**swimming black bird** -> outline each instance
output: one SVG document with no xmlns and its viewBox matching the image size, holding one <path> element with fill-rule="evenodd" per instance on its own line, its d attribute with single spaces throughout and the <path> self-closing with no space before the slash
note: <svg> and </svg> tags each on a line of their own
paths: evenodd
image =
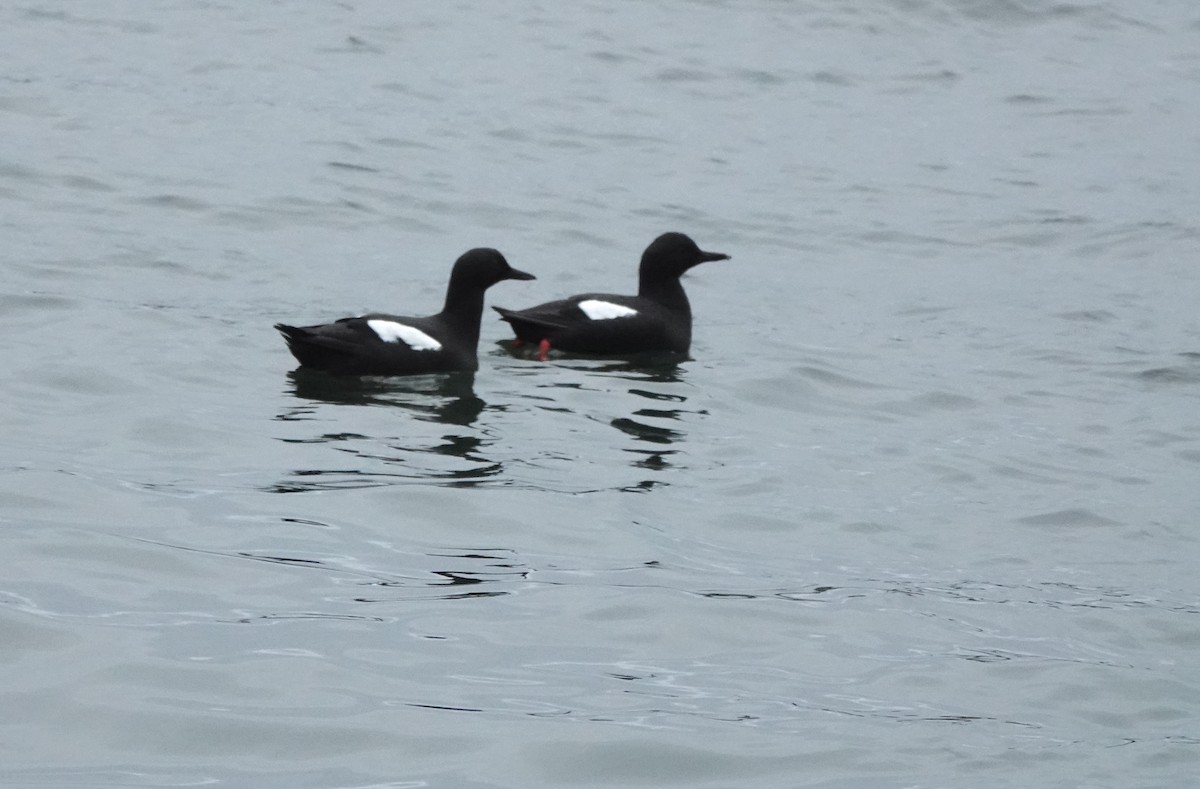
<svg viewBox="0 0 1200 789">
<path fill-rule="evenodd" d="M 643 252 L 639 270 L 639 288 L 636 296 L 586 293 L 520 310 L 493 307 L 512 327 L 519 341 L 539 344 L 539 359 L 545 360 L 551 348 L 564 351 L 612 355 L 630 354 L 647 351 L 669 351 L 686 353 L 690 347 L 692 324 L 690 305 L 680 281 L 681 275 L 699 263 L 729 259 L 728 254 L 702 251 L 688 235 L 673 232 L 660 235 Z"/>
<path fill-rule="evenodd" d="M 291 352 L 303 367 L 321 370 L 340 375 L 408 375 L 478 368 L 477 349 L 485 290 L 506 279 L 533 280 L 535 276 L 511 267 L 501 253 L 492 248 L 475 248 L 460 256 L 452 269 L 442 312 L 426 317 L 408 317 L 377 313 L 339 320 L 333 323 L 303 327 L 276 324 L 275 328 L 282 333 Z"/>
</svg>

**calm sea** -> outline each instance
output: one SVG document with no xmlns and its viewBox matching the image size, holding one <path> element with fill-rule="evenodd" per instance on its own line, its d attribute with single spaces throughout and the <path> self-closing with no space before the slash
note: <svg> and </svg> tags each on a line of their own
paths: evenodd
<svg viewBox="0 0 1200 789">
<path fill-rule="evenodd" d="M 1200 765 L 1200 8 L 1193 0 L 891 0 L 397 3 L 31 2 L 0 8 L 0 334 L 0 567 L 0 785 L 7 787 L 508 788 L 545 787 L 1193 787 Z M 697 321 L 691 359 L 536 361 L 506 350 L 506 325 L 486 316 L 477 375 L 335 383 L 298 377 L 272 322 L 316 323 L 369 310 L 424 314 L 439 307 L 451 261 L 470 246 L 494 246 L 538 280 L 497 285 L 488 302 L 517 308 L 578 291 L 633 292 L 641 249 L 668 229 L 732 256 L 686 277 Z"/>
</svg>

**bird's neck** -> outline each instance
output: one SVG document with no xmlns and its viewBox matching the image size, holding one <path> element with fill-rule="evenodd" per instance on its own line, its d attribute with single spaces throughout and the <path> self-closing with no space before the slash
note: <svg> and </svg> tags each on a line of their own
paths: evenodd
<svg viewBox="0 0 1200 789">
<path fill-rule="evenodd" d="M 672 310 L 690 316 L 690 304 L 679 278 L 653 279 L 642 277 L 639 282 L 639 296 L 653 301 Z"/>
<path fill-rule="evenodd" d="M 459 333 L 471 341 L 472 346 L 477 344 L 480 331 L 480 326 L 484 302 L 484 289 L 466 288 L 457 289 L 452 287 L 448 290 L 446 300 L 441 315 L 446 322 L 454 325 Z"/>
</svg>

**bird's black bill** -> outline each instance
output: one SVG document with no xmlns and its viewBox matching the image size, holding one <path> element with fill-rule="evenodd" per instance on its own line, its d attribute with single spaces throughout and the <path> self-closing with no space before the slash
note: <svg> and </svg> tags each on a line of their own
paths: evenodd
<svg viewBox="0 0 1200 789">
<path fill-rule="evenodd" d="M 701 251 L 700 258 L 702 262 L 708 262 L 731 259 L 730 255 L 722 253 L 714 252 Z"/>
<path fill-rule="evenodd" d="M 507 276 L 507 279 L 524 280 L 533 280 L 537 278 L 534 275 L 517 269 L 511 269 Z"/>
</svg>

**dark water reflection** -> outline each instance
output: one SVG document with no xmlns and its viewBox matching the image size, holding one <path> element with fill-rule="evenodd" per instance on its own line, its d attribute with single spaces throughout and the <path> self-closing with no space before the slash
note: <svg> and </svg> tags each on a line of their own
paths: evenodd
<svg viewBox="0 0 1200 789">
<path fill-rule="evenodd" d="M 637 384 L 626 391 L 635 398 L 649 400 L 659 407 L 634 409 L 630 415 L 610 418 L 609 424 L 623 435 L 633 439 L 634 444 L 621 450 L 634 456 L 630 464 L 636 468 L 660 471 L 671 466 L 668 458 L 679 452 L 675 445 L 682 443 L 687 434 L 679 427 L 683 417 L 691 412 L 681 408 L 663 408 L 664 403 L 683 405 L 688 398 L 677 390 L 661 391 L 651 387 L 655 385 L 670 386 L 684 384 L 686 370 L 682 364 L 687 358 L 674 353 L 652 353 L 604 360 L 597 363 L 573 361 L 555 365 L 564 369 L 584 372 L 588 375 L 627 380 Z M 621 489 L 631 492 L 645 492 L 663 484 L 662 480 L 644 480 Z M 667 419 L 670 426 L 660 423 Z"/>
<path fill-rule="evenodd" d="M 380 578 L 368 584 L 379 592 L 357 594 L 352 601 L 356 603 L 387 603 L 403 600 L 437 598 L 447 600 L 461 600 L 502 596 L 514 593 L 512 586 L 528 579 L 531 569 L 509 549 L 499 548 L 428 552 L 424 557 L 431 565 L 418 576 Z"/>
<path fill-rule="evenodd" d="M 683 381 L 685 369 L 682 364 L 688 358 L 672 353 L 647 353 L 620 357 L 590 357 L 582 356 L 563 361 L 556 365 L 565 369 L 581 370 L 593 373 L 627 378 L 633 380 L 651 383 L 679 383 Z M 596 360 L 589 364 L 589 359 Z"/>
<path fill-rule="evenodd" d="M 683 405 L 687 400 L 686 396 L 675 391 L 668 392 L 636 386 L 628 389 L 629 395 L 651 401 L 656 407 L 637 408 L 629 417 L 614 418 L 610 424 L 620 432 L 634 439 L 635 445 L 624 450 L 634 456 L 633 465 L 639 468 L 660 471 L 673 465 L 669 459 L 680 451 L 671 447 L 682 442 L 687 434 L 679 427 L 685 415 L 691 412 L 681 408 L 664 408 L 663 404 Z M 677 359 L 664 358 L 656 360 L 645 359 L 614 366 L 612 373 L 643 384 L 680 384 L 684 382 L 684 369 Z M 634 489 L 640 492 L 652 489 L 662 483 L 648 479 Z"/>
<path fill-rule="evenodd" d="M 272 485 L 270 491 L 285 493 L 368 487 L 422 480 L 452 485 L 472 485 L 500 474 L 503 466 L 481 454 L 492 441 L 477 430 L 457 431 L 424 437 L 417 431 L 405 428 L 399 436 L 374 436 L 356 432 L 327 432 L 304 438 L 281 438 L 285 443 L 324 444 L 353 458 L 352 466 L 294 469 L 290 480 Z M 397 378 L 375 377 L 340 377 L 299 369 L 288 374 L 291 393 L 299 402 L 276 416 L 277 422 L 324 421 L 319 412 L 327 405 L 398 409 L 422 422 L 461 428 L 472 428 L 488 404 L 474 392 L 474 372 Z"/>
<path fill-rule="evenodd" d="M 1185 352 L 1177 355 L 1183 360 L 1177 364 L 1143 370 L 1137 375 L 1144 381 L 1156 384 L 1191 384 L 1200 382 L 1200 353 L 1194 352 Z"/>
<path fill-rule="evenodd" d="M 706 411 L 689 407 L 685 359 L 672 353 L 614 359 L 562 358 L 549 363 L 520 363 L 489 371 L 488 383 L 502 388 L 488 390 L 486 401 L 476 393 L 474 373 L 394 378 L 343 378 L 301 369 L 287 376 L 288 405 L 274 419 L 291 425 L 283 443 L 325 446 L 325 451 L 303 454 L 305 466 L 292 469 L 289 478 L 268 487 L 270 491 L 290 493 L 420 483 L 450 486 L 515 485 L 542 490 L 562 490 L 563 474 L 577 477 L 581 468 L 606 469 L 607 480 L 595 488 L 644 493 L 667 484 L 662 473 L 674 467 L 687 435 L 686 424 Z M 597 434 L 581 426 L 580 420 L 608 425 L 614 431 Z M 630 466 L 640 472 L 630 480 Z"/>
<path fill-rule="evenodd" d="M 301 400 L 309 400 L 338 405 L 368 406 L 372 405 L 401 407 L 408 410 L 418 418 L 448 424 L 468 426 L 476 421 L 486 405 L 474 392 L 474 372 L 408 377 L 341 377 L 297 368 L 288 374 L 292 395 Z M 298 406 L 279 415 L 278 419 L 301 419 L 312 409 Z"/>
<path fill-rule="evenodd" d="M 317 573 L 309 583 L 328 587 L 320 602 L 304 610 L 264 608 L 245 613 L 231 621 L 247 624 L 285 620 L 316 619 L 379 622 L 391 621 L 389 616 L 364 613 L 360 606 L 414 600 L 465 600 L 514 594 L 527 581 L 533 570 L 514 550 L 499 547 L 443 548 L 397 552 L 384 561 L 376 560 L 367 567 L 358 556 L 322 554 L 303 556 L 288 556 L 274 551 L 220 550 L 138 538 L 138 542 L 193 554 L 222 557 L 239 561 L 258 562 Z M 172 622 L 192 621 L 175 613 Z"/>
</svg>

